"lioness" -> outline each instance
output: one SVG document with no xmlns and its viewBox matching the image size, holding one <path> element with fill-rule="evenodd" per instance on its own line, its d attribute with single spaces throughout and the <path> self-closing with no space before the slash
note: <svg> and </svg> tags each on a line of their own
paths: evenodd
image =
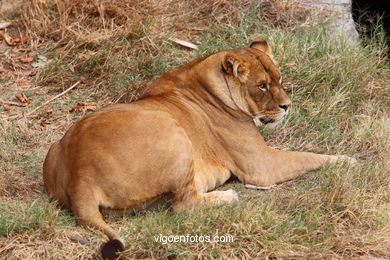
<svg viewBox="0 0 390 260">
<path fill-rule="evenodd" d="M 289 180 L 306 172 L 317 169 L 327 163 L 334 163 L 339 160 L 353 162 L 352 157 L 277 150 L 267 147 L 253 121 L 274 127 L 287 115 L 291 102 L 281 84 L 281 73 L 275 65 L 269 45 L 260 36 L 247 48 L 219 52 L 196 60 L 167 72 L 148 87 L 137 101 L 127 104 L 110 105 L 80 120 L 71 127 L 62 139 L 51 146 L 44 163 L 43 175 L 45 186 L 50 195 L 64 207 L 72 209 L 80 223 L 104 232 L 111 240 L 101 248 L 104 259 L 112 259 L 116 252 L 124 249 L 123 239 L 103 219 L 99 209 L 128 210 L 153 201 L 168 193 L 172 194 L 174 211 L 190 210 L 200 206 L 216 206 L 231 203 L 239 199 L 234 190 L 212 191 L 234 175 L 245 185 L 252 188 L 266 188 L 278 183 Z"/>
</svg>

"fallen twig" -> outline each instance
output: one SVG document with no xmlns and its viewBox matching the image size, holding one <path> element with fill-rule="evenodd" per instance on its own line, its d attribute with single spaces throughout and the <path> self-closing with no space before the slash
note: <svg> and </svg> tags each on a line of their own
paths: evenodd
<svg viewBox="0 0 390 260">
<path fill-rule="evenodd" d="M 174 38 L 170 38 L 170 40 L 182 46 L 192 49 L 197 50 L 198 48 L 198 46 L 192 43 L 182 40 Z"/>
<path fill-rule="evenodd" d="M 26 117 L 30 116 L 32 114 L 39 109 L 48 104 L 54 100 L 62 96 L 77 86 L 80 82 L 81 81 L 77 81 L 77 82 L 67 89 L 54 97 L 37 107 L 28 113 L 27 112 Z"/>
</svg>

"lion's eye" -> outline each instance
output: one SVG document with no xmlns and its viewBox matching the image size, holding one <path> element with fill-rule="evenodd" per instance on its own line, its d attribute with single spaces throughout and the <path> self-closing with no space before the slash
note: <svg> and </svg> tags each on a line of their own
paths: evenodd
<svg viewBox="0 0 390 260">
<path fill-rule="evenodd" d="M 267 85 L 268 84 L 262 83 L 264 84 L 260 84 L 259 87 L 262 91 L 267 91 L 268 90 Z"/>
</svg>

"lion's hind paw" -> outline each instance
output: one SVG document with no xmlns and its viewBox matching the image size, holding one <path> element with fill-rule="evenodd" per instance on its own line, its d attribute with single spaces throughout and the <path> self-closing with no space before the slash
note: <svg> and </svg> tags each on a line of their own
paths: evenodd
<svg viewBox="0 0 390 260">
<path fill-rule="evenodd" d="M 358 162 L 357 161 L 355 158 L 344 155 L 340 155 L 339 157 L 338 155 L 335 162 L 338 163 L 347 163 L 352 166 L 356 166 Z"/>
</svg>

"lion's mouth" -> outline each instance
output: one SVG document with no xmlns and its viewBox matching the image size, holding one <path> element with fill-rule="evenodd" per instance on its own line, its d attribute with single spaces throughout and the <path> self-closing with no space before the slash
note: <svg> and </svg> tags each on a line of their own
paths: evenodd
<svg viewBox="0 0 390 260">
<path fill-rule="evenodd" d="M 272 119 L 262 118 L 260 119 L 261 123 L 262 123 L 266 125 L 267 124 L 272 123 L 275 121 Z"/>
</svg>

